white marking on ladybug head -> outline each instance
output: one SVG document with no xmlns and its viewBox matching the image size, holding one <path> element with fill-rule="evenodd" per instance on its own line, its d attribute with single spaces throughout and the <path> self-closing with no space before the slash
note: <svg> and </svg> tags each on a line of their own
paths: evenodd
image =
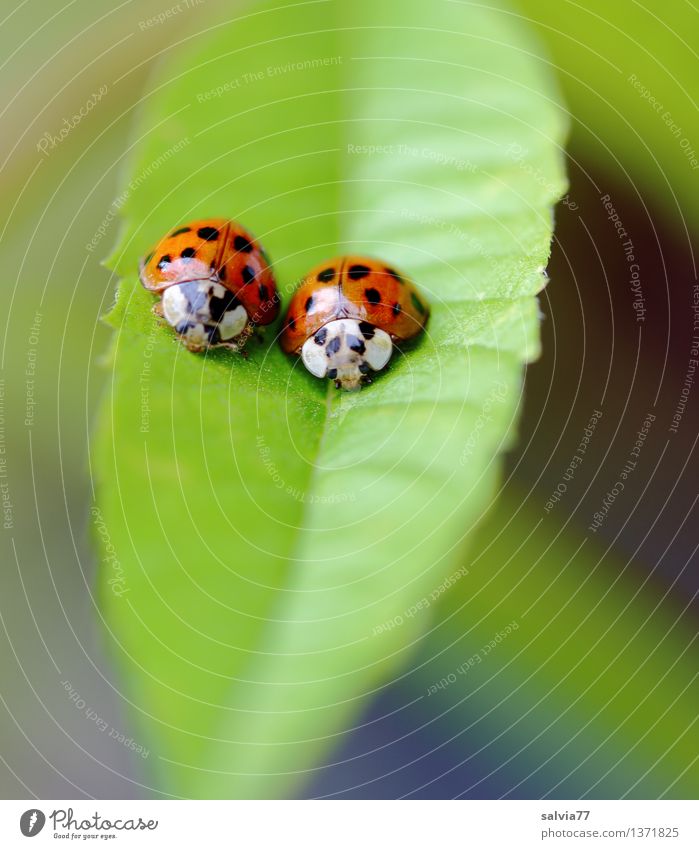
<svg viewBox="0 0 699 849">
<path fill-rule="evenodd" d="M 245 328 L 248 322 L 248 316 L 247 312 L 243 306 L 239 304 L 232 310 L 224 312 L 223 316 L 219 322 L 218 329 L 221 340 L 226 341 L 239 336 Z"/>
<path fill-rule="evenodd" d="M 219 283 L 211 280 L 197 280 L 174 285 L 165 290 L 162 295 L 162 303 L 163 315 L 189 347 L 202 348 L 223 343 L 229 343 L 244 332 L 249 318 L 247 312 L 232 293 Z"/>
<path fill-rule="evenodd" d="M 173 327 L 186 320 L 189 314 L 189 304 L 187 299 L 182 291 L 181 285 L 176 285 L 170 287 L 163 292 L 162 299 L 163 313 L 166 319 Z"/>
<path fill-rule="evenodd" d="M 301 354 L 303 362 L 308 371 L 315 376 L 321 378 L 325 377 L 328 369 L 328 359 L 326 355 L 325 346 L 316 344 L 312 336 L 303 346 Z"/>
<path fill-rule="evenodd" d="M 358 389 L 362 382 L 368 382 L 369 372 L 381 370 L 390 359 L 393 346 L 389 334 L 366 322 L 362 322 L 352 319 L 338 319 L 325 325 L 304 343 L 301 353 L 304 364 L 310 373 L 321 378 L 327 376 L 335 381 L 337 386 L 349 390 Z"/>
</svg>

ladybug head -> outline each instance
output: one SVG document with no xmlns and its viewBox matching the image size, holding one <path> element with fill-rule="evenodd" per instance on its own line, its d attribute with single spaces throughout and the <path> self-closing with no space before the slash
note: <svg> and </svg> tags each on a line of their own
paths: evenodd
<svg viewBox="0 0 699 849">
<path fill-rule="evenodd" d="M 364 383 L 371 382 L 370 373 L 380 370 L 387 364 L 392 352 L 392 344 L 390 335 L 368 323 L 352 319 L 337 319 L 326 324 L 304 343 L 301 353 L 302 359 L 308 371 L 317 377 L 327 377 L 335 381 L 336 387 L 348 390 L 356 390 Z"/>
</svg>

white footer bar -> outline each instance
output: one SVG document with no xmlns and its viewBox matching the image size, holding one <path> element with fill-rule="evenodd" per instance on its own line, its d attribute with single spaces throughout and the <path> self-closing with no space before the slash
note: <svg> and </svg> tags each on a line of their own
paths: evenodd
<svg viewBox="0 0 699 849">
<path fill-rule="evenodd" d="M 279 801 L 6 801 L 0 801 L 0 847 L 11 847 L 85 845 L 168 847 L 192 846 L 201 849 L 212 847 L 290 847 L 333 849 L 369 849 L 398 846 L 404 849 L 447 846 L 480 849 L 525 849 L 529 847 L 654 847 L 698 849 L 699 845 L 699 803 L 689 801 Z"/>
</svg>

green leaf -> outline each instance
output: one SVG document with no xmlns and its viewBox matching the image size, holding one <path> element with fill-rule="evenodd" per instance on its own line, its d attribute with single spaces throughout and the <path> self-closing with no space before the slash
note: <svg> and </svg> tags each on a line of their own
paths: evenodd
<svg viewBox="0 0 699 849">
<path fill-rule="evenodd" d="M 560 144 L 566 123 L 528 35 L 495 5 L 332 2 L 262 5 L 196 38 L 161 67 L 138 128 L 123 206 L 124 230 L 110 264 L 123 277 L 110 321 L 116 331 L 94 460 L 98 482 L 99 531 L 109 547 L 100 570 L 102 609 L 139 731 L 153 752 L 156 787 L 167 793 L 201 797 L 283 796 L 301 792 L 309 771 L 340 739 L 363 705 L 403 664 L 429 618 L 411 616 L 411 605 L 459 578 L 464 544 L 497 490 L 498 455 L 511 441 L 519 403 L 523 365 L 539 352 L 537 292 L 542 288 L 552 229 L 551 207 L 564 189 Z M 427 335 L 394 356 L 389 368 L 361 393 L 340 394 L 281 353 L 272 330 L 263 345 L 251 341 L 249 359 L 227 353 L 189 355 L 151 315 L 152 298 L 137 284 L 136 260 L 165 230 L 198 216 L 227 215 L 245 222 L 269 249 L 286 300 L 306 268 L 337 253 L 358 252 L 383 257 L 413 277 L 433 307 Z"/>
<path fill-rule="evenodd" d="M 535 24 L 552 57 L 573 121 L 572 150 L 594 166 L 593 179 L 610 178 L 599 186 L 601 196 L 623 188 L 633 195 L 651 193 L 653 205 L 660 204 L 681 228 L 681 234 L 699 226 L 699 203 L 696 189 L 699 172 L 699 113 L 696 102 L 696 82 L 699 72 L 695 34 L 699 25 L 699 11 L 693 3 L 610 3 L 605 0 L 589 0 L 583 4 L 567 0 L 554 6 L 537 0 L 517 0 L 523 15 L 512 19 Z"/>
</svg>

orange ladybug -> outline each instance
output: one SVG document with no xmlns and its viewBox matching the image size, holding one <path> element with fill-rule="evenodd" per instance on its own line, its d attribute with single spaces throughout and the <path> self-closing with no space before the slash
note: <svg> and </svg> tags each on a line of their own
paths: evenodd
<svg viewBox="0 0 699 849">
<path fill-rule="evenodd" d="M 279 311 L 279 296 L 268 258 L 257 240 L 237 222 L 221 218 L 198 220 L 176 228 L 162 239 L 148 255 L 141 260 L 139 268 L 141 284 L 148 290 L 162 297 L 153 310 L 172 326 L 185 346 L 191 351 L 198 352 L 210 347 L 224 346 L 240 351 L 256 325 L 268 325 L 277 318 Z"/>
<path fill-rule="evenodd" d="M 406 340 L 420 333 L 429 318 L 429 307 L 410 280 L 379 260 L 358 256 L 343 256 L 320 264 L 307 275 L 292 297 L 283 326 L 280 341 L 285 353 L 300 355 L 305 366 L 314 376 L 332 378 L 338 388 L 353 390 L 371 381 L 370 374 L 383 368 L 390 359 L 394 342 Z"/>
</svg>

